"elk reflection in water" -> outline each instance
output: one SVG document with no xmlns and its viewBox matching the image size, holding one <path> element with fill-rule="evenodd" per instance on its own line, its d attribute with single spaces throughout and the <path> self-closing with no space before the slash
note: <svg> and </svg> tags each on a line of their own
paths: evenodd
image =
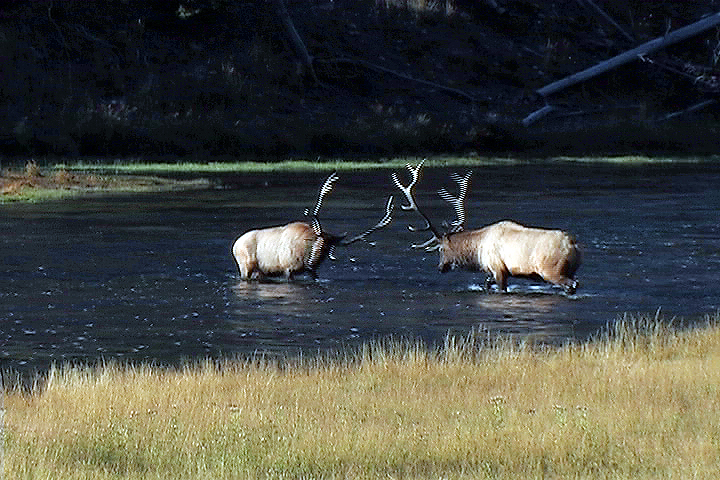
<svg viewBox="0 0 720 480">
<path fill-rule="evenodd" d="M 242 281 L 230 288 L 238 298 L 243 299 L 235 313 L 266 313 L 270 308 L 273 314 L 287 315 L 294 317 L 309 317 L 311 310 L 307 307 L 317 301 L 316 285 L 301 281 L 291 282 L 272 281 L 262 282 L 248 282 Z"/>
</svg>

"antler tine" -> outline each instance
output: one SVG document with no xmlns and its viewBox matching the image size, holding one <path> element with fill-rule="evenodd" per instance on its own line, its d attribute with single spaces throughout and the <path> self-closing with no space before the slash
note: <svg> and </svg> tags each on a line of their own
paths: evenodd
<svg viewBox="0 0 720 480">
<path fill-rule="evenodd" d="M 472 174 L 472 171 L 469 171 L 463 176 L 458 175 L 460 174 L 454 173 L 450 177 L 459 185 L 460 189 L 459 197 L 458 198 L 464 201 L 467 195 L 468 189 L 469 191 L 470 178 Z"/>
<path fill-rule="evenodd" d="M 424 161 L 424 160 L 414 167 L 409 164 L 406 165 L 411 174 L 412 178 L 411 182 L 406 186 L 402 185 L 396 172 L 392 174 L 392 178 L 395 184 L 404 194 L 408 203 L 407 205 L 401 205 L 401 209 L 408 211 L 417 211 L 426 221 L 426 226 L 422 228 L 412 227 L 414 226 L 408 226 L 410 231 L 424 231 L 429 230 L 432 228 L 429 221 L 422 212 L 419 211 L 413 195 L 413 189 L 419 179 L 420 173 L 420 169 Z"/>
<path fill-rule="evenodd" d="M 421 244 L 412 244 L 410 248 L 417 249 L 424 249 L 427 251 L 434 251 L 438 250 L 441 246 L 436 236 L 434 236 L 429 239 Z"/>
<path fill-rule="evenodd" d="M 412 190 L 419 180 L 420 170 L 424 162 L 424 159 L 414 167 L 408 163 L 406 166 L 411 173 L 412 179 L 407 187 L 403 186 L 396 172 L 392 173 L 392 178 L 396 186 L 404 193 L 409 205 L 401 205 L 402 209 L 407 211 L 412 210 L 417 210 L 417 206 L 413 197 Z"/>
<path fill-rule="evenodd" d="M 392 173 L 392 179 L 395 184 L 403 193 L 408 203 L 407 205 L 401 205 L 402 209 L 407 211 L 411 210 L 417 212 L 425 221 L 425 226 L 421 228 L 410 225 L 407 227 L 411 231 L 431 231 L 432 237 L 424 243 L 419 245 L 415 244 L 411 246 L 414 248 L 426 248 L 434 242 L 439 242 L 440 236 L 438 232 L 429 219 L 418 207 L 414 197 L 413 190 L 419 179 L 424 160 L 414 167 L 407 163 L 407 167 L 411 174 L 412 179 L 408 185 L 404 186 L 399 179 L 397 173 Z"/>
<path fill-rule="evenodd" d="M 452 173 L 451 177 L 459 186 L 459 195 L 456 197 L 451 194 L 444 188 L 438 191 L 439 196 L 452 205 L 456 211 L 457 219 L 451 223 L 451 232 L 458 232 L 464 229 L 466 218 L 465 202 L 469 188 L 470 179 L 472 172 L 467 172 L 463 177 L 456 173 Z"/>
<path fill-rule="evenodd" d="M 325 181 L 320 189 L 316 203 L 312 213 L 312 217 L 317 217 L 320 209 L 325 198 L 332 190 L 335 182 L 339 179 L 339 177 L 336 172 L 333 172 Z"/>
<path fill-rule="evenodd" d="M 385 209 L 385 214 L 381 220 L 375 225 L 366 231 L 350 239 L 341 242 L 342 245 L 347 245 L 361 240 L 365 240 L 366 237 L 376 231 L 390 224 L 392 220 L 392 213 L 394 206 L 394 197 L 391 195 L 388 199 Z"/>
<path fill-rule="evenodd" d="M 317 217 L 312 217 L 311 224 L 311 226 L 314 232 L 319 237 L 322 233 L 322 228 Z"/>
</svg>

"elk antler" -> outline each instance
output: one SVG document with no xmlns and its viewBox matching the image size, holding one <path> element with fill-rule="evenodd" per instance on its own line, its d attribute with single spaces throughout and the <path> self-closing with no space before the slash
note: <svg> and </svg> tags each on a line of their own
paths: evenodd
<svg viewBox="0 0 720 480">
<path fill-rule="evenodd" d="M 390 224 L 392 220 L 392 213 L 394 205 L 394 199 L 392 194 L 388 199 L 385 209 L 385 214 L 381 220 L 375 225 L 366 231 L 350 239 L 341 241 L 340 244 L 343 245 L 348 245 L 357 241 L 364 240 L 367 236 L 376 231 Z"/>
<path fill-rule="evenodd" d="M 317 217 L 325 197 L 332 191 L 334 184 L 339 178 L 336 172 L 333 172 L 325 181 L 320 189 L 316 203 L 312 213 L 312 227 L 316 235 L 320 235 L 322 231 L 319 221 Z M 310 213 L 306 208 L 305 215 L 309 215 Z"/>
<path fill-rule="evenodd" d="M 411 174 L 412 180 L 407 186 L 403 186 L 396 172 L 392 174 L 392 178 L 395 184 L 403 193 L 408 201 L 408 205 L 401 205 L 402 209 L 408 211 L 415 211 L 425 220 L 426 225 L 420 228 L 409 225 L 408 229 L 413 232 L 418 231 L 429 231 L 433 234 L 431 238 L 421 244 L 413 244 L 412 248 L 431 250 L 439 248 L 440 240 L 441 236 L 433 226 L 429 219 L 418 207 L 413 195 L 413 189 L 417 183 L 424 160 L 414 167 L 407 163 L 407 167 Z"/>
<path fill-rule="evenodd" d="M 470 179 L 472 172 L 467 172 L 462 178 L 459 174 L 455 173 L 450 176 L 459 186 L 459 193 L 457 197 L 453 196 L 444 188 L 438 191 L 439 196 L 452 205 L 456 211 L 457 219 L 451 223 L 448 233 L 455 233 L 465 230 L 466 213 L 465 202 L 469 187 Z"/>
</svg>

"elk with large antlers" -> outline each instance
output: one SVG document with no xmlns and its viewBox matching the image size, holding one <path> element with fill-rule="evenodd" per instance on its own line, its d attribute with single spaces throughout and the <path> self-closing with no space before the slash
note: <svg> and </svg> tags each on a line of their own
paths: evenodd
<svg viewBox="0 0 720 480">
<path fill-rule="evenodd" d="M 311 216 L 310 224 L 303 222 L 294 222 L 286 225 L 248 231 L 238 238 L 233 244 L 232 252 L 238 267 L 241 278 L 247 280 L 283 275 L 289 281 L 293 275 L 306 272 L 316 279 L 316 270 L 326 257 L 334 259 L 335 246 L 346 246 L 358 241 L 365 240 L 367 236 L 389 224 L 392 218 L 393 196 L 388 197 L 384 217 L 375 225 L 366 231 L 351 238 L 346 238 L 346 235 L 334 235 L 324 231 L 318 219 L 318 215 L 324 199 L 331 191 L 338 177 L 335 172 L 326 179 L 321 188 L 313 212 L 306 210 L 305 214 Z"/>
<path fill-rule="evenodd" d="M 437 193 L 454 207 L 458 219 L 447 225 L 447 232 L 440 233 L 425 214 L 419 209 L 415 200 L 413 190 L 418 181 L 423 161 L 416 166 L 407 165 L 412 178 L 407 187 L 402 184 L 397 174 L 392 175 L 393 182 L 404 194 L 408 204 L 400 206 L 403 210 L 416 211 L 424 220 L 426 225 L 420 228 L 409 226 L 410 231 L 431 231 L 432 237 L 424 243 L 412 245 L 413 248 L 423 248 L 429 251 L 440 250 L 439 270 L 444 273 L 454 268 L 486 271 L 492 275 L 485 280 L 488 291 L 494 281 L 502 292 L 506 291 L 509 276 L 543 280 L 562 287 L 569 295 L 576 291 L 577 283 L 574 276 L 581 263 L 581 254 L 573 236 L 563 231 L 526 227 L 512 221 L 503 221 L 470 231 L 465 230 L 465 203 L 470 181 L 470 172 L 463 176 L 455 174 L 452 177 L 459 187 L 459 193 L 456 197 L 443 188 Z"/>
</svg>

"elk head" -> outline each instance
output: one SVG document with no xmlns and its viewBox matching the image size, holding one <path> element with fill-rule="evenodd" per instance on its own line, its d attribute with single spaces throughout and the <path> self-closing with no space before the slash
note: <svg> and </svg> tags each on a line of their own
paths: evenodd
<svg viewBox="0 0 720 480">
<path fill-rule="evenodd" d="M 450 176 L 458 185 L 458 195 L 454 196 L 445 188 L 438 191 L 439 196 L 453 207 L 457 218 L 451 222 L 442 222 L 443 232 L 434 226 L 428 217 L 418 206 L 414 196 L 414 188 L 417 183 L 424 160 L 416 166 L 406 165 L 411 174 L 412 179 L 408 185 L 404 186 L 400 181 L 397 174 L 393 174 L 393 180 L 395 184 L 404 194 L 408 204 L 401 207 L 405 210 L 414 211 L 424 219 L 425 223 L 423 227 L 408 226 L 410 231 L 430 231 L 432 235 L 428 240 L 420 244 L 413 244 L 412 248 L 439 252 L 438 270 L 443 273 L 457 267 L 473 269 L 479 268 L 477 260 L 477 243 L 474 238 L 474 232 L 465 232 L 466 212 L 465 203 L 469 189 L 471 172 L 461 175 L 454 173 Z"/>
<path fill-rule="evenodd" d="M 430 251 L 441 251 L 441 271 L 444 264 L 443 253 L 443 245 L 447 243 L 448 236 L 464 231 L 466 218 L 465 207 L 465 200 L 468 193 L 471 171 L 462 176 L 454 173 L 451 178 L 459 185 L 459 193 L 457 197 L 452 195 L 444 188 L 438 191 L 439 196 L 454 207 L 457 218 L 449 224 L 444 222 L 445 231 L 441 233 L 432 223 L 428 217 L 418 206 L 414 196 L 414 189 L 419 179 L 424 160 L 415 166 L 408 164 L 407 167 L 411 175 L 411 181 L 407 186 L 403 185 L 396 172 L 392 174 L 392 179 L 397 188 L 402 191 L 407 201 L 407 205 L 401 205 L 402 210 L 414 211 L 421 216 L 425 223 L 423 227 L 408 226 L 409 231 L 430 231 L 432 235 L 429 239 L 420 244 L 413 244 L 412 248 Z"/>
<path fill-rule="evenodd" d="M 380 229 L 390 224 L 392 220 L 392 213 L 394 206 L 394 199 L 392 195 L 388 198 L 385 208 L 385 214 L 379 222 L 367 230 L 358 235 L 346 239 L 347 232 L 339 235 L 331 234 L 323 229 L 318 217 L 323 202 L 326 197 L 332 190 L 334 184 L 339 178 L 336 171 L 326 179 L 319 192 L 318 198 L 312 212 L 306 209 L 304 215 L 311 215 L 311 225 L 317 239 L 313 244 L 310 256 L 308 262 L 311 265 L 316 265 L 320 263 L 325 256 L 335 261 L 335 252 L 337 246 L 347 246 L 353 243 L 364 240 L 371 234 Z"/>
</svg>

